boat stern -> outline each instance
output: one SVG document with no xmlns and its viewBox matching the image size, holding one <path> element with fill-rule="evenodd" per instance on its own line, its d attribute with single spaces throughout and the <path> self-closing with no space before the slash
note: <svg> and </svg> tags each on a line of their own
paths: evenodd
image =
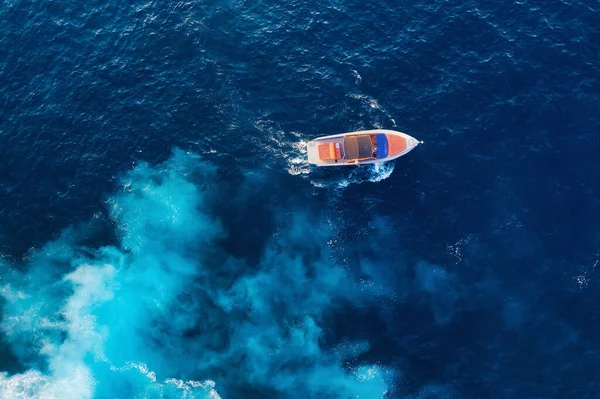
<svg viewBox="0 0 600 399">
<path fill-rule="evenodd" d="M 308 163 L 311 164 L 317 165 L 319 164 L 318 160 L 318 156 L 317 143 L 314 141 L 310 141 L 307 145 L 307 151 Z"/>
</svg>

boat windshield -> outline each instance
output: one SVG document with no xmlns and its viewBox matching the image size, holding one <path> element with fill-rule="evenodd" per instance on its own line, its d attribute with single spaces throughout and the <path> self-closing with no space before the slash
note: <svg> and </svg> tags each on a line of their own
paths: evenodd
<svg viewBox="0 0 600 399">
<path fill-rule="evenodd" d="M 372 136 L 376 137 L 375 138 L 376 144 L 375 143 L 376 149 L 376 157 L 379 158 L 384 158 L 388 156 L 388 142 L 387 138 L 385 134 L 377 134 Z"/>
</svg>

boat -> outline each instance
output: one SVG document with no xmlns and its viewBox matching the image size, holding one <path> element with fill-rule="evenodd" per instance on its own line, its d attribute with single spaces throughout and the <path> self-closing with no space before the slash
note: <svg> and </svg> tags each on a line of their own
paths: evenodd
<svg viewBox="0 0 600 399">
<path fill-rule="evenodd" d="M 397 131 L 382 129 L 374 129 L 344 133 L 320 137 L 309 142 L 307 147 L 308 163 L 319 166 L 337 166 L 371 164 L 381 163 L 396 159 L 410 152 L 422 142 L 407 134 Z"/>
</svg>

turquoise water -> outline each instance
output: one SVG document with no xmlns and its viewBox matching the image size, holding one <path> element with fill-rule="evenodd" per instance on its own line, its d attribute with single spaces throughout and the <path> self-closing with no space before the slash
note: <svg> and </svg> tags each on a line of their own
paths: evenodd
<svg viewBox="0 0 600 399">
<path fill-rule="evenodd" d="M 388 2 L 91 2 L 33 3 L 10 1 L 0 4 L 0 268 L 0 398 L 499 398 L 596 397 L 600 323 L 597 318 L 600 202 L 598 154 L 598 12 L 595 3 L 533 2 L 490 4 L 475 1 L 399 4 Z M 314 169 L 306 163 L 306 142 L 321 135 L 378 127 L 399 130 L 426 142 L 405 157 L 383 166 Z"/>
</svg>

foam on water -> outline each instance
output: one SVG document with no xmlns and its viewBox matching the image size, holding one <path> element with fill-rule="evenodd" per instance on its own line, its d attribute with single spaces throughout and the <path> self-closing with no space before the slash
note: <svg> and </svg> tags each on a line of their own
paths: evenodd
<svg viewBox="0 0 600 399">
<path fill-rule="evenodd" d="M 30 398 L 91 397 L 204 398 L 237 397 L 246 387 L 263 388 L 291 397 L 380 398 L 390 390 L 396 372 L 385 365 L 358 364 L 355 369 L 346 369 L 344 364 L 368 350 L 367 341 L 351 351 L 341 352 L 322 348 L 320 343 L 328 312 L 338 298 L 366 304 L 378 296 L 373 290 L 355 290 L 355 284 L 346 270 L 331 263 L 331 225 L 315 226 L 308 215 L 297 214 L 275 237 L 265 252 L 259 269 L 248 268 L 239 260 L 222 253 L 215 244 L 223 234 L 220 223 L 207 212 L 213 201 L 218 201 L 213 182 L 215 169 L 195 156 L 177 150 L 168 162 L 155 168 L 142 163 L 122 178 L 121 190 L 107 201 L 109 213 L 117 230 L 118 244 L 90 249 L 80 244 L 81 229 L 70 229 L 29 258 L 26 272 L 3 276 L 2 295 L 6 303 L 1 328 L 12 344 L 12 350 L 28 370 L 14 375 L 2 374 L 0 378 L 1 397 Z M 302 255 L 316 248 L 323 252 L 320 257 L 308 260 Z"/>
<path fill-rule="evenodd" d="M 353 184 L 361 184 L 367 182 L 378 183 L 390 177 L 394 169 L 396 160 L 384 163 L 369 165 L 363 165 L 354 169 L 347 178 L 343 178 L 336 183 L 338 188 L 345 188 Z"/>
<path fill-rule="evenodd" d="M 321 189 L 343 190 L 354 184 L 361 184 L 369 182 L 374 183 L 382 182 L 390 177 L 395 167 L 396 160 L 384 163 L 378 164 L 354 166 L 332 167 L 324 167 L 318 168 L 314 165 L 310 170 L 310 183 L 315 187 Z M 341 173 L 337 174 L 331 169 L 338 169 Z"/>
<path fill-rule="evenodd" d="M 307 175 L 311 172 L 311 168 L 308 162 L 307 155 L 307 146 L 308 140 L 303 139 L 300 133 L 292 131 L 286 133 L 277 126 L 272 123 L 272 121 L 261 119 L 255 122 L 254 127 L 261 132 L 261 136 L 253 140 L 258 143 L 260 148 L 270 154 L 275 160 L 283 159 L 285 163 L 284 167 L 290 175 Z"/>
<path fill-rule="evenodd" d="M 303 140 L 303 141 L 290 143 L 290 151 L 287 157 L 286 156 L 288 165 L 287 170 L 291 175 L 307 175 L 311 172 L 311 168 L 308 162 L 307 155 L 307 143 L 309 142 Z"/>
<path fill-rule="evenodd" d="M 598 167 L 599 9 L 582 2 L 464 2 L 345 2 L 153 2 L 135 0 L 128 2 L 3 2 L 0 6 L 0 99 L 0 220 L 2 327 L 0 354 L 3 371 L 0 396 L 199 397 L 217 394 L 224 398 L 362 396 L 393 390 L 401 398 L 578 398 L 598 396 L 598 319 L 600 172 Z M 338 132 L 394 126 L 432 145 L 399 159 L 395 177 L 372 185 L 372 167 L 305 168 L 303 150 L 291 144 Z M 186 157 L 155 167 L 142 166 L 121 179 L 117 177 L 138 158 L 160 164 L 174 145 L 204 154 L 223 168 L 211 175 L 213 167 L 197 159 L 186 166 Z M 385 370 L 392 363 L 404 376 L 393 387 Z M 94 237 L 87 225 L 96 213 L 102 233 Z M 101 200 L 119 186 L 107 204 L 111 217 L 101 210 Z M 67 224 L 86 222 L 55 237 Z M 31 245 L 41 249 L 20 259 Z M 388 221 L 377 231 L 376 219 Z"/>
</svg>

